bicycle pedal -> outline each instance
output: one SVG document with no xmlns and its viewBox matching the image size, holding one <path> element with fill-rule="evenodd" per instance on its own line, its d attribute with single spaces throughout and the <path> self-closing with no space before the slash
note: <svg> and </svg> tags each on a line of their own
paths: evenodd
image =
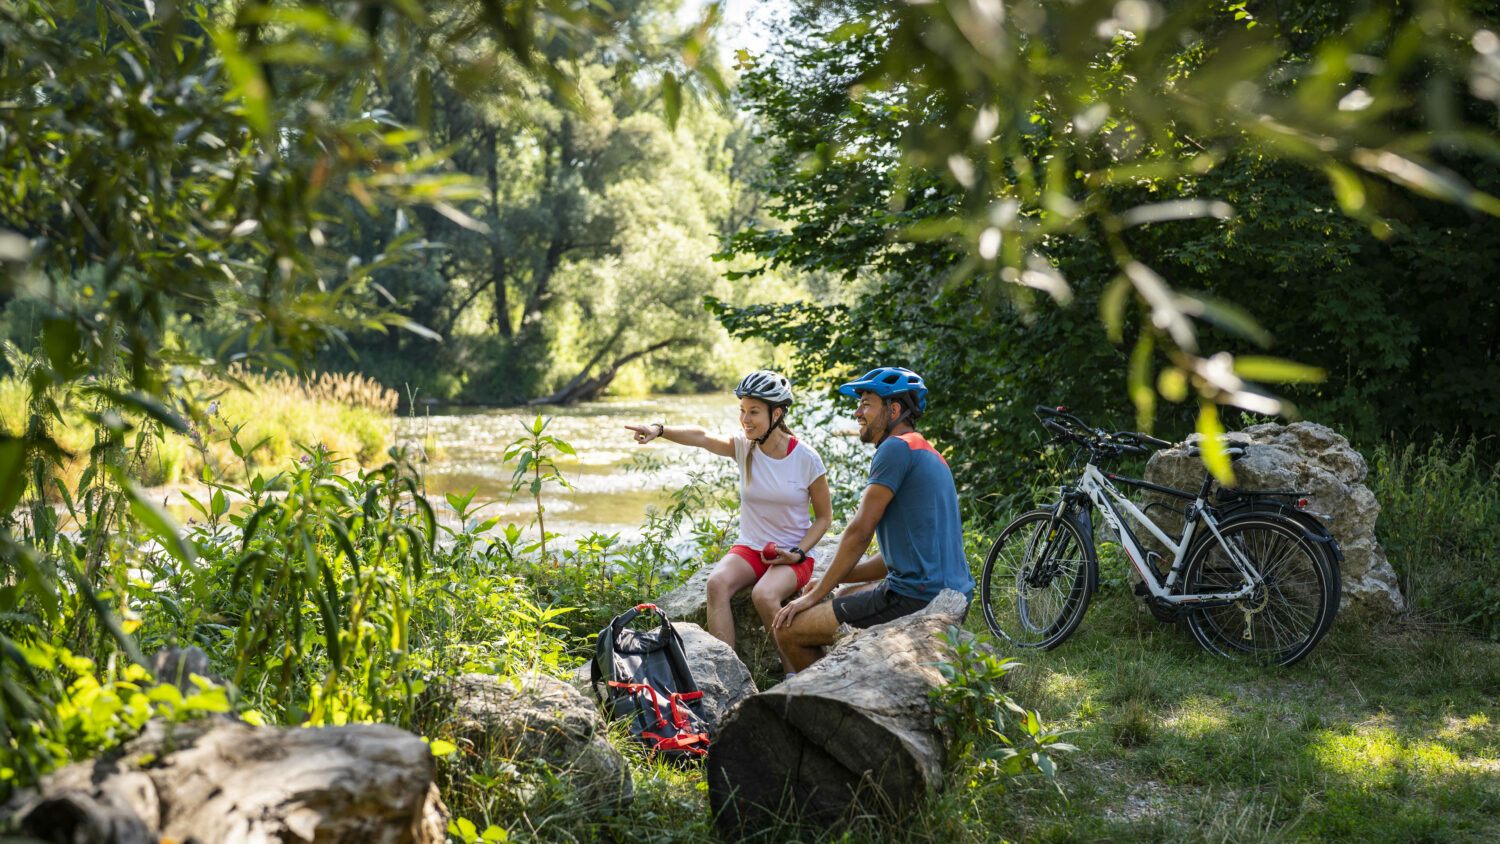
<svg viewBox="0 0 1500 844">
<path fill-rule="evenodd" d="M 1133 592 L 1136 596 L 1145 597 L 1151 594 L 1150 590 L 1147 584 L 1142 580 L 1135 583 Z"/>
</svg>

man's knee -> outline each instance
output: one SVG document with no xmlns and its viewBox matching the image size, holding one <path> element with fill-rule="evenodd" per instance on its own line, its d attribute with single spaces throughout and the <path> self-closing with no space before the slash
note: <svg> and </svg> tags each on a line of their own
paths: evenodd
<svg viewBox="0 0 1500 844">
<path fill-rule="evenodd" d="M 825 603 L 797 616 L 790 625 L 776 631 L 778 642 L 803 647 L 816 647 L 832 644 L 837 631 L 837 622 L 833 616 L 831 605 Z"/>
</svg>

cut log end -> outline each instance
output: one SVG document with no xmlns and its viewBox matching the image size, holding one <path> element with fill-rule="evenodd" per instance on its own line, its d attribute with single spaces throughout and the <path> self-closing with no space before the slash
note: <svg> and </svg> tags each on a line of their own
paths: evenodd
<svg viewBox="0 0 1500 844">
<path fill-rule="evenodd" d="M 720 831 L 731 838 L 788 824 L 825 827 L 864 813 L 898 818 L 941 783 L 946 739 L 934 724 L 927 693 L 943 681 L 934 664 L 944 658 L 939 636 L 958 621 L 966 603 L 961 595 L 946 593 L 933 602 L 932 612 L 913 615 L 867 630 L 856 631 L 797 677 L 743 701 L 726 719 L 709 754 L 707 769 L 710 805 Z"/>
<path fill-rule="evenodd" d="M 735 728 L 722 734 L 708 761 L 709 796 L 716 823 L 725 834 L 734 835 L 748 829 L 764 829 L 789 820 L 817 827 L 846 821 L 851 814 L 869 811 L 889 815 L 909 808 L 928 786 L 920 763 L 902 734 L 876 722 L 858 708 L 833 699 L 788 694 L 766 693 L 746 701 L 734 712 Z"/>
</svg>

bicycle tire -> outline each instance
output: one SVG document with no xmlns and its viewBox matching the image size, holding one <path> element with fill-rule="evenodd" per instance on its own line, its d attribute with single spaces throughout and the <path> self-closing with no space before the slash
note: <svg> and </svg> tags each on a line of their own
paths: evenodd
<svg viewBox="0 0 1500 844">
<path fill-rule="evenodd" d="M 981 605 L 988 628 L 995 634 L 1021 647 L 1048 649 L 1062 643 L 1076 630 L 1089 604 L 1092 591 L 1091 572 L 1095 564 L 1094 547 L 1071 519 L 1053 520 L 1051 510 L 1033 510 L 1019 516 L 1003 529 L 987 556 L 981 575 Z M 1035 559 L 1047 544 L 1049 524 L 1055 524 L 1059 532 L 1046 559 Z"/>
<path fill-rule="evenodd" d="M 1301 526 L 1283 517 L 1269 514 L 1249 514 L 1228 519 L 1219 526 L 1221 536 L 1244 552 L 1262 576 L 1263 584 L 1251 597 L 1220 606 L 1191 608 L 1185 618 L 1186 624 L 1201 647 L 1217 656 L 1267 665 L 1289 666 L 1306 656 L 1331 627 L 1339 605 L 1341 585 L 1337 563 L 1308 540 Z M 1212 533 L 1205 533 L 1190 552 L 1183 587 L 1186 593 L 1233 591 L 1243 582 L 1224 547 Z"/>
</svg>

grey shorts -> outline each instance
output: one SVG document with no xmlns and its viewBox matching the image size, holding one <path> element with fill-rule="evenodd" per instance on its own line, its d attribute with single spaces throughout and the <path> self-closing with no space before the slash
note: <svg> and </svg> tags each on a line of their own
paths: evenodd
<svg viewBox="0 0 1500 844">
<path fill-rule="evenodd" d="M 869 627 L 909 615 L 926 607 L 931 601 L 907 597 L 891 589 L 888 581 L 882 581 L 873 588 L 834 598 L 832 602 L 836 621 L 859 628 Z"/>
</svg>

